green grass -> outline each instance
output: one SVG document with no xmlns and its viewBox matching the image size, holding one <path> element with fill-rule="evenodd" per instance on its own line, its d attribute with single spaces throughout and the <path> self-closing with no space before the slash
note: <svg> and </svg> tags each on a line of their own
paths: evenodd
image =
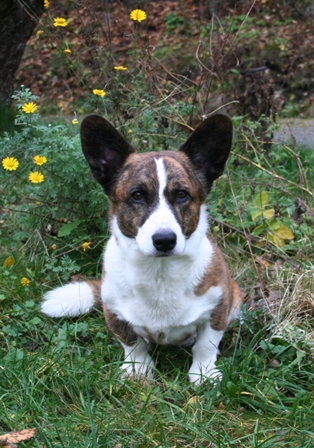
<svg viewBox="0 0 314 448">
<path fill-rule="evenodd" d="M 313 364 L 307 346 L 288 347 L 283 337 L 275 343 L 275 347 L 267 347 L 267 341 L 273 330 L 273 323 L 262 326 L 263 318 L 256 312 L 245 314 L 241 322 L 234 323 L 225 336 L 222 346 L 223 356 L 219 360 L 219 365 L 224 374 L 224 380 L 219 384 L 206 383 L 200 387 L 190 385 L 186 377 L 191 355 L 183 349 L 165 348 L 156 349 L 154 356 L 157 362 L 154 380 L 149 383 L 122 380 L 118 374 L 123 352 L 116 340 L 106 332 L 103 318 L 100 312 L 73 320 L 52 320 L 38 313 L 38 288 L 29 287 L 9 294 L 12 285 L 4 283 L 4 293 L 11 296 L 10 300 L 2 300 L 1 360 L 0 397 L 1 432 L 34 427 L 38 429 L 37 437 L 23 446 L 54 447 L 154 447 L 192 447 L 196 446 L 235 447 L 271 447 L 276 446 L 311 447 L 314 442 L 313 424 L 314 376 Z"/>
</svg>

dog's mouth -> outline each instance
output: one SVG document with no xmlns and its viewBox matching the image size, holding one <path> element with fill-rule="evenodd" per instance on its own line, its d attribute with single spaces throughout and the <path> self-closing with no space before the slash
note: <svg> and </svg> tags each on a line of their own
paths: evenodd
<svg viewBox="0 0 314 448">
<path fill-rule="evenodd" d="M 158 258 L 164 257 L 163 258 L 172 256 L 175 255 L 171 252 L 172 253 L 166 252 L 158 252 L 153 255 Z"/>
</svg>

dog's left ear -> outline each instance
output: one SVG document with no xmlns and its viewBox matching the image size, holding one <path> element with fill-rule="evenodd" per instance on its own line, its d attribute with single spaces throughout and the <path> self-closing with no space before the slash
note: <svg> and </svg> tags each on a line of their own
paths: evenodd
<svg viewBox="0 0 314 448">
<path fill-rule="evenodd" d="M 209 192 L 213 182 L 222 174 L 231 149 L 232 141 L 233 127 L 230 118 L 222 114 L 217 114 L 209 117 L 200 124 L 187 140 L 180 148 L 189 158 L 196 169 L 205 175 L 207 193 Z"/>
</svg>

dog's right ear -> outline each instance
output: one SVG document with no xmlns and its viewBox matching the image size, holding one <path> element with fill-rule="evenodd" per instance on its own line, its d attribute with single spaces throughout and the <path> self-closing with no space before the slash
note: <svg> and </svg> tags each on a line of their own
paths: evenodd
<svg viewBox="0 0 314 448">
<path fill-rule="evenodd" d="M 129 155 L 135 150 L 114 127 L 105 119 L 97 115 L 90 115 L 83 120 L 80 131 L 82 148 L 83 152 L 91 170 L 92 174 L 96 181 L 102 185 L 106 194 L 110 194 L 113 183 L 120 169 Z"/>
</svg>

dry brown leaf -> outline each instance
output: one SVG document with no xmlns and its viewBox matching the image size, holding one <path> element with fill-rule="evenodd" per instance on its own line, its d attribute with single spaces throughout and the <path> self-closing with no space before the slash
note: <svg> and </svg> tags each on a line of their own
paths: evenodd
<svg viewBox="0 0 314 448">
<path fill-rule="evenodd" d="M 25 441 L 33 437 L 36 433 L 36 428 L 30 428 L 25 430 L 13 431 L 11 432 L 6 434 L 0 435 L 0 445 L 1 447 L 14 448 L 16 444 L 20 442 Z"/>
</svg>

